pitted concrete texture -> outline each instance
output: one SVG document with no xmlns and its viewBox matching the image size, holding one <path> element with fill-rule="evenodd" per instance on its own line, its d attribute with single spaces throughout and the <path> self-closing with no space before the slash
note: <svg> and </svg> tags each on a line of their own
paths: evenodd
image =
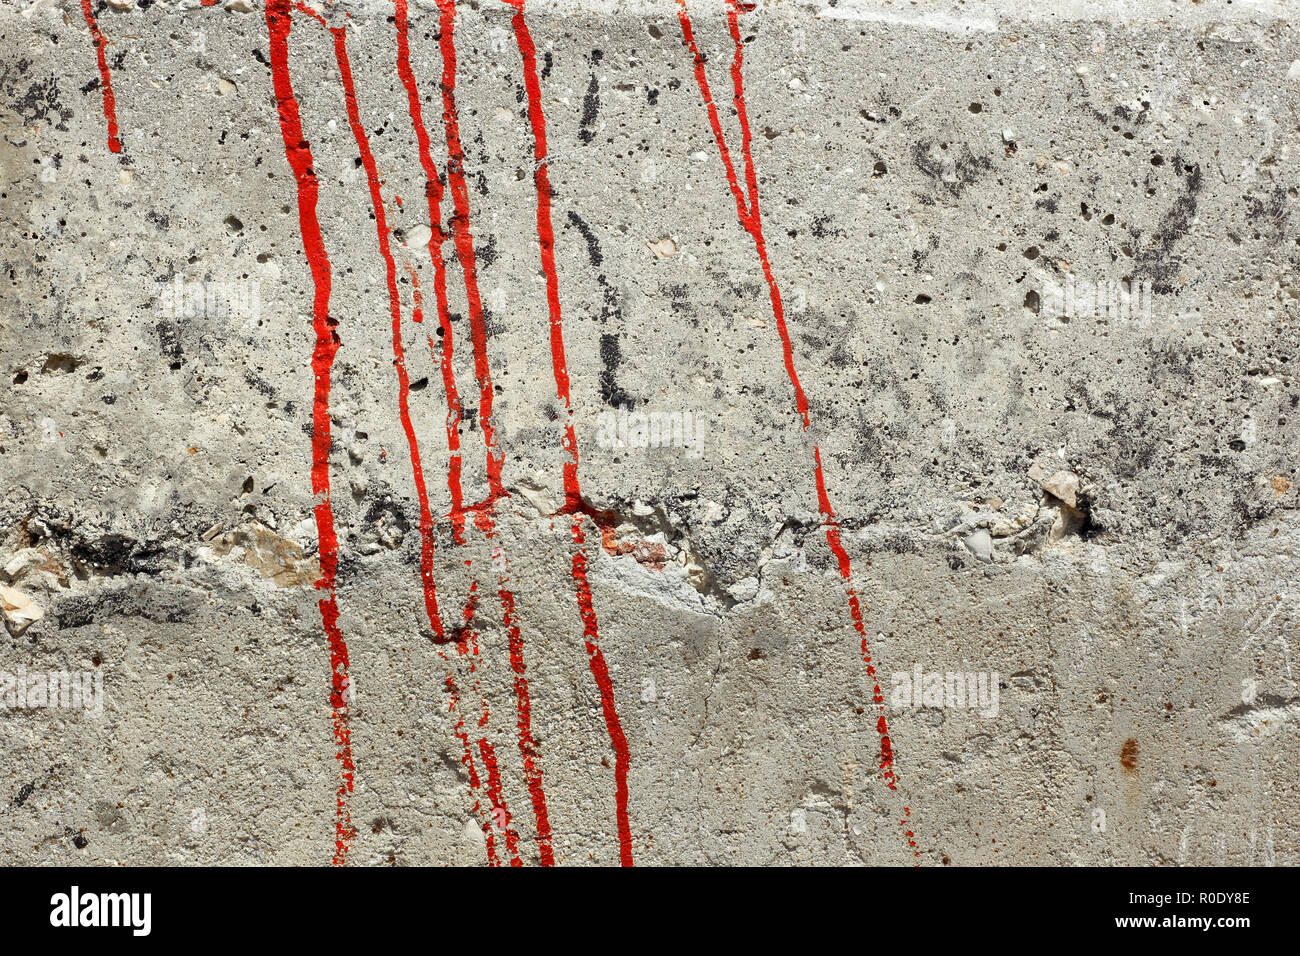
<svg viewBox="0 0 1300 956">
<path fill-rule="evenodd" d="M 1300 862 L 1300 518 L 1297 514 L 1300 47 L 1289 4 L 933 2 L 581 2 L 8 0 L 0 6 L 0 359 L 1 861 L 46 864 L 1187 864 Z"/>
</svg>

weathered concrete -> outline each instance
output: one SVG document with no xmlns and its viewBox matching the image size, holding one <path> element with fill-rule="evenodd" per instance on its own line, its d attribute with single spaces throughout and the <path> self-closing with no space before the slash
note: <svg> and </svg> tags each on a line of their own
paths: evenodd
<svg viewBox="0 0 1300 956">
<path fill-rule="evenodd" d="M 741 221 L 673 2 L 526 3 L 541 96 L 530 105 L 513 8 L 492 0 L 455 8 L 455 91 L 466 191 L 449 176 L 438 3 L 410 0 L 410 55 L 449 237 L 465 201 L 484 309 L 478 368 L 460 246 L 442 241 L 467 505 L 488 496 L 481 375 L 488 371 L 503 485 L 491 537 L 473 522 L 453 541 L 441 337 L 425 180 L 389 2 L 343 3 L 293 13 L 284 60 L 312 156 L 298 152 L 262 0 L 94 3 L 122 148 L 112 152 L 95 42 L 80 2 L 26 1 L 0 6 L 0 217 L 7 238 L 0 259 L 0 580 L 6 624 L 0 672 L 99 674 L 103 710 L 12 706 L 1 713 L 3 862 L 470 864 L 542 859 L 541 797 L 560 863 L 684 863 L 1146 863 L 1298 862 L 1300 692 L 1291 660 L 1300 613 L 1297 147 L 1300 43 L 1281 3 L 1011 3 L 770 2 L 736 16 L 760 216 Z M 426 613 L 419 500 L 401 414 L 385 261 L 329 27 L 341 28 L 392 243 L 411 421 L 434 525 L 427 542 L 441 618 Z M 688 4 L 745 213 L 750 207 L 725 5 Z M 547 174 L 572 417 L 558 397 L 534 172 Z M 984 675 L 982 707 L 912 707 L 900 696 L 915 671 Z M 699 426 L 665 447 L 618 447 L 623 408 Z M 834 548 L 836 527 L 862 611 L 894 760 L 882 767 L 878 709 Z M 760 228 L 811 422 L 805 430 L 755 241 Z M 332 280 L 326 313 L 305 254 L 312 183 Z M 581 500 L 607 524 L 565 513 L 566 422 L 578 447 Z M 322 575 L 320 522 L 332 514 L 338 536 L 336 589 Z M 627 832 L 619 834 L 619 727 L 626 740 Z M 537 163 L 533 119 L 544 111 L 551 154 Z M 332 592 L 339 612 L 333 690 L 327 616 Z M 827 501 L 819 506 L 814 450 L 819 447 Z M 514 597 L 514 647 L 499 590 Z"/>
</svg>

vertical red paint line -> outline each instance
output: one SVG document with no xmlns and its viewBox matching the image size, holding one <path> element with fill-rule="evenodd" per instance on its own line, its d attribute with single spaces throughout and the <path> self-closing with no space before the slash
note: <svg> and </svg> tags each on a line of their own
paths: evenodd
<svg viewBox="0 0 1300 956">
<path fill-rule="evenodd" d="M 396 264 L 392 251 L 377 165 L 359 114 L 354 81 L 346 45 L 346 28 L 331 28 L 336 61 L 340 71 L 348 119 L 366 175 L 371 205 L 376 222 L 378 247 L 385 266 L 385 277 L 392 321 L 394 365 L 397 372 L 399 417 L 407 439 L 420 512 L 421 554 L 421 576 L 424 592 L 426 614 L 435 635 L 435 646 L 447 640 L 437 603 L 432 567 L 433 555 L 432 520 L 418 442 L 409 413 L 409 383 L 401 331 L 401 303 L 396 281 Z M 494 757 L 486 741 L 480 741 L 480 750 L 486 763 L 490 754 L 494 762 L 488 767 L 490 787 L 492 775 L 496 775 L 496 790 L 489 790 L 494 808 L 504 808 Z M 478 788 L 462 716 L 457 723 L 457 733 L 466 748 L 466 765 L 471 773 L 471 787 Z M 497 864 L 493 832 L 485 824 L 485 835 L 490 863 Z M 464 614 L 467 627 L 472 619 L 477 602 L 476 587 L 473 587 Z M 507 848 L 513 857 L 512 866 L 517 863 L 517 837 L 507 829 Z M 446 681 L 459 711 L 460 695 L 453 677 L 449 674 Z M 482 714 L 479 727 L 485 726 L 489 718 L 487 701 L 480 695 Z M 480 804 L 476 801 L 472 814 L 480 812 Z"/>
<path fill-rule="evenodd" d="M 423 323 L 423 293 L 418 273 L 404 256 L 403 266 L 412 284 L 412 320 L 419 325 Z"/>
<path fill-rule="evenodd" d="M 582 523 L 585 508 L 578 479 L 579 452 L 573 422 L 554 247 L 545 117 L 542 105 L 535 46 L 523 12 L 524 0 L 505 0 L 517 11 L 511 21 L 522 60 L 530 123 L 534 141 L 535 167 L 534 180 L 537 197 L 537 229 L 541 262 L 546 281 L 553 374 L 559 399 L 563 402 L 567 415 L 564 444 L 569 456 L 564 471 L 566 501 L 565 512 L 573 514 L 572 536 L 576 546 L 571 568 L 590 670 L 599 690 L 606 727 L 615 756 L 616 812 L 621 864 L 627 866 L 634 865 L 628 807 L 629 796 L 627 778 L 630 765 L 629 750 L 616 707 L 612 680 L 600 646 L 599 627 L 587 574 L 587 559 Z"/>
<path fill-rule="evenodd" d="M 491 820 L 482 822 L 490 865 L 496 866 L 500 863 L 495 851 L 495 835 L 499 831 L 505 835 L 506 848 L 511 858 L 511 867 L 523 866 L 518 853 L 518 836 L 512 825 L 509 811 L 503 796 L 501 780 L 494 747 L 486 738 L 479 738 L 479 750 L 488 779 L 488 795 L 492 805 Z M 477 580 L 471 584 L 469 597 L 463 612 L 462 638 L 456 643 L 460 653 L 478 655 L 478 637 L 472 626 L 477 606 Z M 490 713 L 487 699 L 479 692 L 481 714 L 478 723 L 479 730 L 487 728 L 490 722 Z M 466 759 L 472 761 L 472 754 L 469 749 L 468 736 L 463 730 L 463 716 L 457 724 L 457 734 L 466 746 Z M 475 673 L 478 662 L 471 660 L 469 671 Z M 472 812 L 478 814 L 482 808 L 477 800 Z M 479 691 L 479 681 L 476 677 L 474 684 L 475 690 Z M 473 786 L 479 787 L 476 778 Z"/>
<path fill-rule="evenodd" d="M 428 251 L 434 270 L 434 290 L 441 334 L 441 367 L 448 406 L 447 433 L 450 456 L 448 479 L 453 539 L 458 544 L 463 544 L 464 522 L 459 429 L 462 408 L 453 370 L 453 334 L 447 297 L 446 268 L 442 247 L 447 238 L 442 225 L 441 203 L 443 188 L 431 151 L 430 139 L 424 119 L 416 82 L 410 62 L 409 27 L 407 0 L 394 0 L 397 35 L 397 71 L 407 95 L 408 108 L 416 135 L 418 155 L 425 178 L 425 193 L 431 229 Z"/>
<path fill-rule="evenodd" d="M 782 347 L 784 364 L 795 395 L 795 406 L 806 432 L 810 427 L 809 405 L 795 367 L 792 343 L 785 318 L 779 285 L 772 270 L 763 232 L 751 135 L 743 86 L 743 61 L 744 43 L 739 26 L 739 14 L 753 9 L 752 5 L 743 7 L 735 0 L 727 0 L 726 10 L 728 25 L 734 48 L 731 70 L 734 103 L 741 132 L 741 148 L 745 174 L 745 187 L 743 193 L 708 83 L 703 57 L 696 42 L 685 0 L 678 0 L 678 15 L 684 43 L 692 55 L 696 78 L 742 226 L 751 235 L 768 290 L 771 306 Z M 880 739 L 880 771 L 889 790 L 896 790 L 895 757 L 885 714 L 884 699 L 874 664 L 859 597 L 852 583 L 851 561 L 841 541 L 839 524 L 827 492 L 819 445 L 813 444 L 815 484 L 827 543 L 836 559 L 839 572 L 843 581 L 853 627 L 860 637 L 860 654 L 873 685 L 873 702 L 877 710 L 876 728 Z M 910 809 L 905 808 L 905 819 L 901 821 L 909 845 L 918 857 L 914 835 L 908 824 Z"/>
<path fill-rule="evenodd" d="M 587 573 L 587 560 L 581 514 L 575 513 L 573 518 L 572 535 L 577 548 L 572 559 L 572 576 L 574 580 L 580 616 L 584 630 L 584 641 L 589 661 L 589 668 L 597 685 L 601 701 L 603 715 L 612 748 L 615 753 L 616 818 L 619 840 L 621 865 L 630 867 L 634 864 L 628 807 L 629 801 L 628 776 L 630 765 L 630 752 L 617 710 L 612 680 L 600 646 L 600 634 Z"/>
<path fill-rule="evenodd" d="M 707 116 L 719 151 L 729 185 L 737 206 L 738 215 L 742 223 L 748 228 L 750 212 L 740 186 L 722 128 L 716 106 L 713 100 L 707 78 L 704 61 L 696 43 L 691 22 L 683 2 L 679 0 L 680 8 L 678 15 L 685 44 L 693 55 L 695 76 L 703 98 Z"/>
<path fill-rule="evenodd" d="M 107 146 L 112 153 L 120 153 L 122 149 L 116 112 L 116 105 L 106 53 L 107 41 L 98 26 L 91 0 L 81 0 L 82 12 L 95 43 L 103 100 L 103 109 L 108 127 Z"/>
<path fill-rule="evenodd" d="M 492 505 L 504 492 L 500 477 L 504 454 L 496 444 L 491 416 L 492 384 L 487 357 L 485 327 L 477 281 L 476 260 L 469 224 L 469 204 L 455 103 L 454 5 L 440 8 L 440 49 L 444 59 L 442 91 L 445 130 L 448 149 L 448 179 L 452 189 L 455 214 L 452 231 L 467 293 L 476 372 L 480 388 L 480 412 L 488 464 L 489 493 L 483 507 L 476 509 L 476 524 L 491 540 L 496 537 Z M 426 193 L 432 230 L 429 249 L 435 272 L 435 284 L 442 335 L 442 370 L 448 401 L 448 444 L 453 457 L 452 519 L 454 540 L 463 544 L 463 510 L 459 482 L 459 437 L 460 405 L 452 362 L 453 334 L 446 297 L 445 264 L 440 246 L 446 237 L 441 226 L 442 187 L 432 155 L 416 81 L 410 62 L 408 3 L 404 0 L 394 0 L 398 73 L 407 94 L 409 111 L 415 131 L 420 162 L 426 178 Z M 493 548 L 493 565 L 498 571 L 498 592 L 514 675 L 518 743 L 536 824 L 539 856 L 543 866 L 554 866 L 552 839 L 538 746 L 531 731 L 531 698 L 524 657 L 524 644 L 504 551 L 498 545 Z"/>
<path fill-rule="evenodd" d="M 480 394 L 478 418 L 483 434 L 486 453 L 486 469 L 489 493 L 483 505 L 490 511 L 496 500 L 506 495 L 502 482 L 503 453 L 497 441 L 493 411 L 494 393 L 486 344 L 486 328 L 478 282 L 476 256 L 469 224 L 470 216 L 468 189 L 464 169 L 464 155 L 455 100 L 457 63 L 454 37 L 455 21 L 455 0 L 438 0 L 440 23 L 438 38 L 443 62 L 441 86 L 445 135 L 448 153 L 447 176 L 453 202 L 452 236 L 464 276 L 466 291 L 476 379 Z"/>
<path fill-rule="evenodd" d="M 426 333 L 426 340 L 431 354 L 440 365 L 447 405 L 446 434 L 449 453 L 448 486 L 452 504 L 450 514 L 453 542 L 457 545 L 465 544 L 461 484 L 461 460 L 459 431 L 461 404 L 453 367 L 453 332 L 447 306 L 444 270 L 440 282 L 435 278 L 435 287 L 440 287 L 437 303 L 441 344 L 435 342 L 433 335 Z M 406 268 L 412 283 L 414 303 L 413 318 L 415 322 L 423 322 L 421 288 L 418 274 L 408 262 Z M 439 254 L 435 261 L 436 277 L 443 263 Z"/>
<path fill-rule="evenodd" d="M 502 784 L 494 749 L 487 739 L 480 739 L 479 743 L 481 756 L 488 776 L 488 793 L 493 805 L 494 823 L 504 830 L 506 848 L 511 857 L 511 867 L 522 867 L 522 861 L 518 855 L 518 837 L 510 823 L 509 813 L 502 795 Z"/>
<path fill-rule="evenodd" d="M 740 34 L 738 12 L 734 0 L 728 0 L 726 9 L 729 29 L 733 40 L 734 49 L 731 70 L 733 85 L 733 105 L 736 110 L 742 137 L 742 154 L 745 160 L 746 184 L 749 200 L 749 207 L 751 218 L 758 217 L 758 192 L 756 170 L 752 161 L 752 138 L 743 91 L 743 65 L 744 43 Z"/>
<path fill-rule="evenodd" d="M 301 238 L 314 285 L 313 318 L 315 345 L 311 360 L 314 376 L 311 485 L 316 500 L 314 515 L 318 535 L 321 576 L 315 587 L 326 595 L 318 603 L 331 655 L 331 704 L 333 733 L 341 776 L 336 796 L 336 846 L 333 863 L 343 865 L 355 834 L 347 802 L 354 789 L 354 768 L 349 731 L 349 651 L 338 624 L 339 614 L 335 590 L 338 552 L 330 494 L 329 455 L 331 370 L 340 341 L 329 313 L 331 268 L 317 213 L 319 186 L 309 143 L 305 137 L 288 67 L 288 46 L 291 24 L 288 0 L 267 0 L 265 15 L 268 30 L 271 71 L 279 121 L 287 159 L 295 177 Z"/>
<path fill-rule="evenodd" d="M 469 736 L 465 729 L 464 712 L 459 689 L 450 669 L 450 662 L 442 646 L 436 644 L 438 655 L 449 665 L 446 681 L 451 697 L 449 712 L 457 712 L 457 722 L 454 733 L 461 741 L 463 749 L 462 763 L 466 768 L 472 793 L 480 790 L 481 780 L 477 772 Z M 462 613 L 462 627 L 460 636 L 456 642 L 458 653 L 463 654 L 478 655 L 477 634 L 471 629 L 478 603 L 477 581 L 471 583 L 467 601 Z M 500 865 L 495 838 L 498 820 L 496 810 L 498 806 L 509 816 L 500 798 L 499 785 L 495 794 L 488 793 L 495 806 L 491 817 L 480 819 L 480 827 L 484 835 L 489 866 L 495 867 Z M 478 725 L 481 729 L 490 722 L 487 701 L 479 694 L 481 715 Z M 481 817 L 483 813 L 481 802 L 476 798 L 470 812 L 473 817 Z M 478 665 L 471 659 L 469 670 L 472 674 Z M 477 692 L 480 684 L 476 677 L 474 687 Z M 480 750 L 484 741 L 480 740 Z"/>
<path fill-rule="evenodd" d="M 472 747 L 465 726 L 459 688 L 449 670 L 445 683 L 450 695 L 449 712 L 457 712 L 457 722 L 453 734 L 461 741 L 463 750 L 462 763 L 466 769 L 472 791 L 477 791 L 482 784 L 476 770 Z M 500 862 L 495 849 L 494 829 L 485 821 L 480 824 L 485 836 L 486 851 L 488 856 L 489 866 L 499 866 Z M 478 817 L 482 813 L 481 803 L 476 799 L 470 811 L 472 816 Z"/>
<path fill-rule="evenodd" d="M 418 441 L 409 413 L 409 379 L 402 340 L 400 299 L 396 278 L 396 263 L 393 255 L 376 163 L 360 118 L 352 72 L 346 48 L 346 31 L 344 27 L 329 28 L 334 41 L 335 58 L 340 71 L 348 119 L 367 178 L 371 205 L 376 223 L 378 247 L 385 266 L 385 274 L 392 324 L 393 363 L 397 373 L 399 418 L 407 441 L 418 502 L 421 545 L 420 568 L 426 614 L 437 641 L 444 639 L 444 630 L 438 607 L 433 570 L 433 524 Z"/>
<path fill-rule="evenodd" d="M 555 861 L 548 813 L 540 764 L 540 749 L 531 731 L 531 697 L 524 657 L 524 642 L 516 611 L 514 594 L 503 585 L 497 590 L 503 613 L 503 622 L 507 635 L 510 664 L 515 675 L 514 688 L 516 699 L 516 726 L 519 749 L 536 821 L 539 855 L 542 866 L 553 866 Z M 494 557 L 501 552 L 496 547 Z"/>
</svg>

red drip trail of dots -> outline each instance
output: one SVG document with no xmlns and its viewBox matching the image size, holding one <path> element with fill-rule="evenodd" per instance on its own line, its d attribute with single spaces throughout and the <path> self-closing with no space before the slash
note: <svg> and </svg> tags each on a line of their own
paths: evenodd
<svg viewBox="0 0 1300 956">
<path fill-rule="evenodd" d="M 743 85 L 744 42 L 739 25 L 740 13 L 753 11 L 754 5 L 726 0 L 727 23 L 734 46 L 731 74 L 734 104 L 741 133 L 741 151 L 745 177 L 744 188 L 740 183 L 707 78 L 704 58 L 699 50 L 685 0 L 678 0 L 678 16 L 684 43 L 693 57 L 695 76 L 735 203 L 739 222 L 752 238 L 768 290 L 771 306 L 782 347 L 784 364 L 794 392 L 796 410 L 806 432 L 811 426 L 808 401 L 795 367 L 792 341 L 785 318 L 780 288 L 771 266 L 764 237 L 759 200 L 756 168 L 752 155 L 752 140 Z M 827 492 L 819 445 L 813 444 L 815 485 L 827 543 L 836 559 L 844 586 L 853 627 L 860 637 L 860 653 L 873 687 L 873 702 L 877 710 L 877 730 L 880 741 L 880 771 L 889 790 L 898 790 L 894 767 L 895 757 L 885 714 L 884 700 L 867 636 L 860 599 L 852 582 L 852 564 L 841 540 L 839 523 Z M 900 824 L 914 856 L 920 856 L 910 822 L 911 810 L 906 807 Z"/>
</svg>

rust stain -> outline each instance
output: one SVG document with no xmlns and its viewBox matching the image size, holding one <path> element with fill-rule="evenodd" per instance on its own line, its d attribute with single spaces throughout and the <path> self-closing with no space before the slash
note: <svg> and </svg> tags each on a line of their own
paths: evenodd
<svg viewBox="0 0 1300 956">
<path fill-rule="evenodd" d="M 1273 478 L 1271 484 L 1276 499 L 1282 497 L 1291 487 L 1291 482 L 1285 477 L 1280 475 Z"/>
<path fill-rule="evenodd" d="M 1136 738 L 1129 738 L 1123 743 L 1120 753 L 1120 763 L 1124 770 L 1128 772 L 1135 772 L 1137 768 L 1138 744 Z"/>
</svg>

